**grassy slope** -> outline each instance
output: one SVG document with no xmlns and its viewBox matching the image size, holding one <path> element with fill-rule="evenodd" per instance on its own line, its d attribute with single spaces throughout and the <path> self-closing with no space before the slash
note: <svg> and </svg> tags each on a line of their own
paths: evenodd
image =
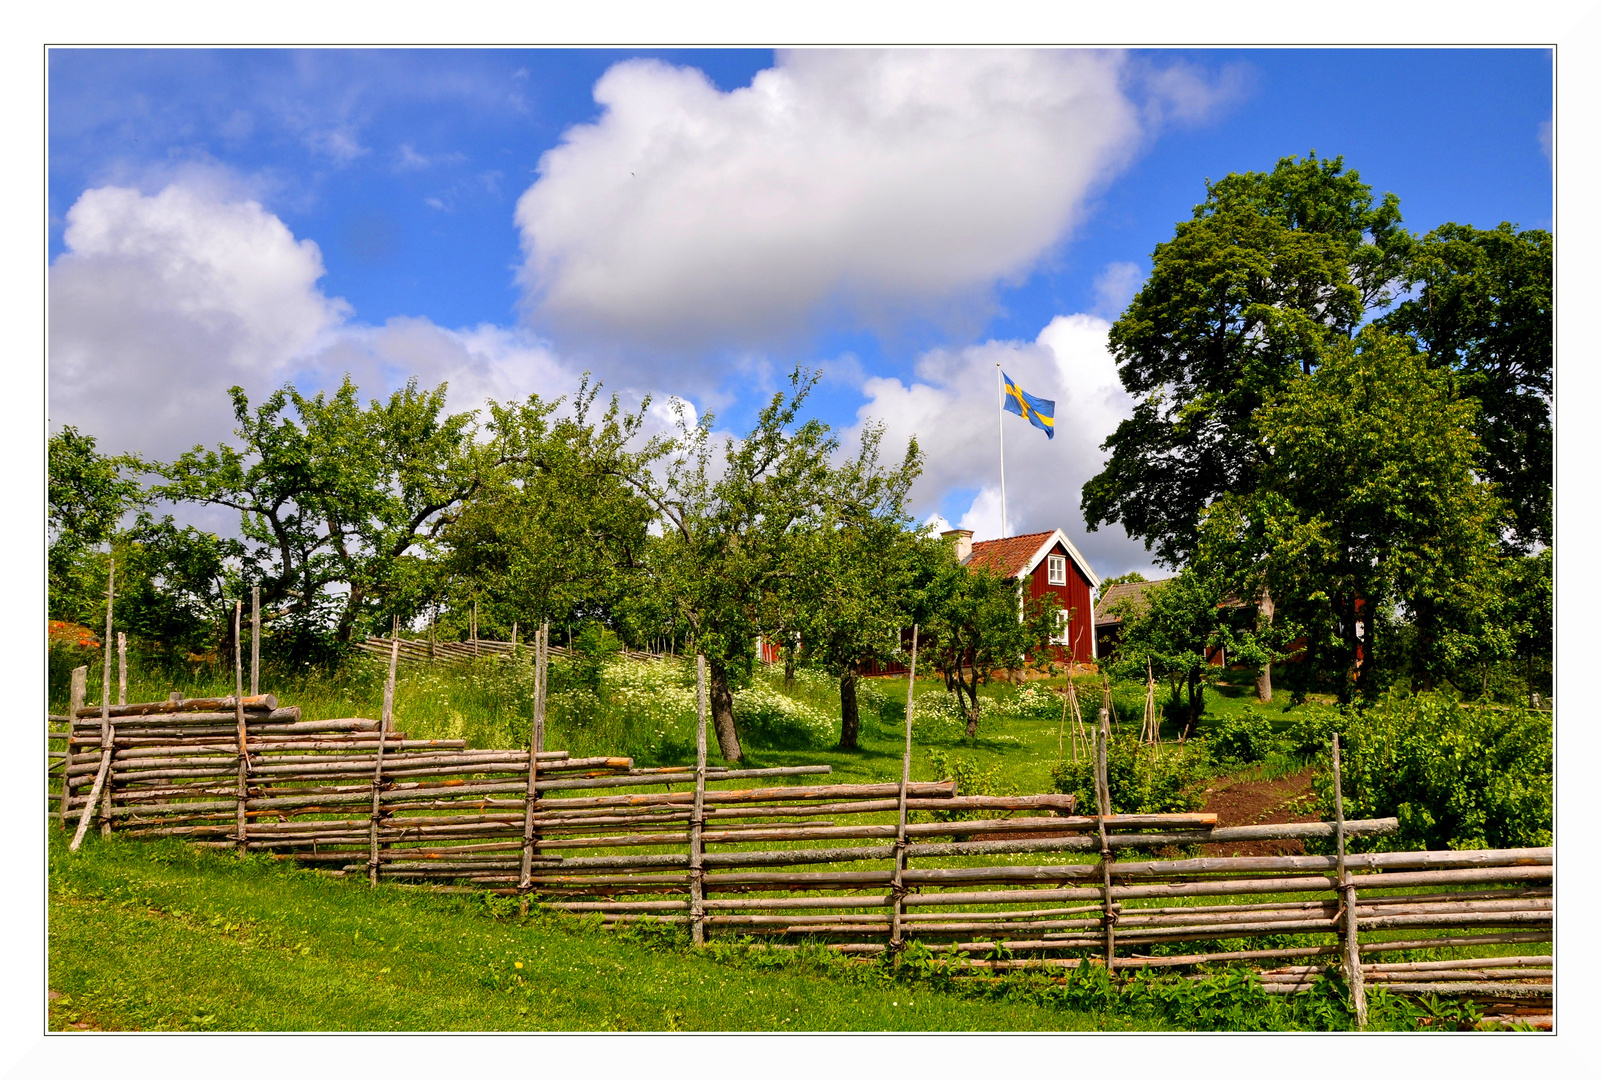
<svg viewBox="0 0 1601 1080">
<path fill-rule="evenodd" d="M 791 969 L 762 971 L 723 964 L 712 958 L 653 950 L 557 919 L 496 919 L 475 900 L 333 879 L 260 860 L 192 852 L 177 845 L 91 839 L 79 854 L 68 856 L 59 838 L 52 838 L 50 954 L 51 1027 L 160 1030 L 734 1030 L 757 1031 L 1078 1030 L 1128 1026 L 1128 1022 L 1016 1003 L 961 1000 L 929 990 L 860 985 Z"/>
</svg>

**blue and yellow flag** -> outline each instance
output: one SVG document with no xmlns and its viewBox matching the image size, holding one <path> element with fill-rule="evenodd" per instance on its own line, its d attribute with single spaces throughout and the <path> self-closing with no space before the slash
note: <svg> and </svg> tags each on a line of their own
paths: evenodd
<svg viewBox="0 0 1601 1080">
<path fill-rule="evenodd" d="M 1048 438 L 1054 438 L 1054 401 L 1033 396 L 1023 391 L 1003 372 L 1004 388 L 1003 409 L 1025 418 L 1032 424 L 1046 433 Z"/>
</svg>

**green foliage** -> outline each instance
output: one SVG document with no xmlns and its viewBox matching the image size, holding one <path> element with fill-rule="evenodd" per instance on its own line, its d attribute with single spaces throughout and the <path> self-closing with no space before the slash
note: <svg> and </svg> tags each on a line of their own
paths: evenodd
<svg viewBox="0 0 1601 1080">
<path fill-rule="evenodd" d="M 1497 652 L 1511 649 L 1507 628 L 1493 616 L 1499 581 L 1495 529 L 1499 509 L 1492 490 L 1474 475 L 1473 404 L 1455 396 L 1447 373 L 1432 371 L 1402 338 L 1365 330 L 1355 342 L 1329 351 L 1316 371 L 1292 384 L 1257 415 L 1259 442 L 1268 459 L 1255 492 L 1222 500 L 1207 513 L 1206 561 L 1228 567 L 1273 594 L 1281 623 L 1295 627 L 1307 640 L 1306 662 L 1339 683 L 1343 697 L 1375 691 L 1390 628 L 1401 613 L 1412 617 L 1420 646 L 1466 638 Z"/>
<path fill-rule="evenodd" d="M 1281 748 L 1283 742 L 1276 737 L 1270 720 L 1255 708 L 1248 706 L 1240 713 L 1225 717 L 1207 732 L 1203 741 L 1209 756 L 1214 765 L 1221 767 L 1250 765 L 1259 762 Z"/>
<path fill-rule="evenodd" d="M 926 752 L 934 776 L 941 780 L 955 780 L 957 795 L 996 795 L 1009 793 L 1001 789 L 1002 768 L 998 765 L 986 769 L 969 757 L 949 753 L 937 748 L 931 748 Z M 937 810 L 930 813 L 930 820 L 943 821 L 966 820 L 980 815 L 970 811 L 952 810 Z"/>
<path fill-rule="evenodd" d="M 543 619 L 570 631 L 577 622 L 603 620 L 618 628 L 630 623 L 642 635 L 658 636 L 672 622 L 659 610 L 644 611 L 632 598 L 648 591 L 642 581 L 652 509 L 630 480 L 664 452 L 663 440 L 650 440 L 634 451 L 649 399 L 633 414 L 624 414 L 615 396 L 598 419 L 593 414 L 600 387 L 584 377 L 572 399 L 570 415 L 552 418 L 564 401 L 543 402 L 536 396 L 511 404 L 490 403 L 486 426 L 495 460 L 478 474 L 478 485 L 444 521 L 439 536 L 444 551 L 437 568 L 440 598 L 459 624 L 477 602 L 481 627 L 506 638 L 516 622 L 528 632 Z"/>
<path fill-rule="evenodd" d="M 1113 813 L 1177 813 L 1198 810 L 1204 803 L 1204 785 L 1210 776 L 1204 748 L 1198 743 L 1170 743 L 1155 747 L 1140 743 L 1135 732 L 1127 728 L 1123 733 L 1114 733 L 1108 745 L 1108 786 Z M 1054 791 L 1076 796 L 1080 807 L 1092 808 L 1096 805 L 1094 761 L 1087 755 L 1077 760 L 1068 757 L 1053 768 L 1051 776 Z"/>
<path fill-rule="evenodd" d="M 1320 161 L 1313 153 L 1305 159 L 1282 158 L 1271 173 L 1232 174 L 1207 186 L 1207 200 L 1153 254 L 1152 274 L 1108 335 L 1123 386 L 1139 398 L 1134 411 L 1102 445 L 1111 454 L 1103 471 L 1084 485 L 1082 503 L 1088 528 L 1120 521 L 1130 535 L 1143 539 L 1167 565 L 1183 565 L 1193 548 L 1196 527 L 1207 505 L 1223 494 L 1251 491 L 1263 459 L 1251 428 L 1255 412 L 1295 378 L 1316 368 L 1327 345 L 1349 335 L 1367 310 L 1386 305 L 1407 241 L 1393 195 L 1375 203 L 1367 185 L 1338 158 Z"/>
<path fill-rule="evenodd" d="M 1253 631 L 1233 628 L 1222 577 L 1191 567 L 1171 579 L 1151 585 L 1138 597 L 1113 605 L 1124 621 L 1114 656 L 1113 671 L 1125 679 L 1143 679 L 1148 673 L 1169 686 L 1172 702 L 1186 706 L 1186 733 L 1192 735 L 1205 707 L 1205 688 L 1226 673 L 1207 662 L 1211 650 L 1223 648 L 1232 661 L 1248 662 L 1270 659 L 1275 655 L 1261 645 Z"/>
<path fill-rule="evenodd" d="M 1519 230 L 1508 222 L 1488 231 L 1448 222 L 1418 241 L 1407 271 L 1407 281 L 1418 293 L 1381 320 L 1388 329 L 1413 336 L 1433 364 L 1456 373 L 1458 392 L 1478 402 L 1479 470 L 1498 487 L 1516 540 L 1522 548 L 1552 543 L 1553 446 L 1551 405 L 1553 390 L 1553 236 L 1542 229 Z"/>
<path fill-rule="evenodd" d="M 1522 709 L 1469 706 L 1441 694 L 1388 695 L 1376 706 L 1351 716 L 1342 737 L 1342 792 L 1346 817 L 1398 817 L 1399 832 L 1362 841 L 1374 850 L 1514 848 L 1551 845 L 1553 824 L 1553 735 L 1550 717 Z M 1331 781 L 1324 775 L 1313 782 L 1325 816 L 1332 811 Z"/>
<path fill-rule="evenodd" d="M 238 511 L 244 543 L 239 553 L 244 583 L 260 585 L 266 622 L 282 621 L 313 637 L 331 628 L 336 641 L 388 627 L 390 615 L 411 619 L 428 600 L 437 535 L 449 512 L 476 488 L 489 451 L 475 443 L 472 414 L 444 415 L 445 388 L 420 392 L 414 379 L 387 401 L 360 406 L 356 387 L 347 379 L 333 396 L 306 397 L 289 385 L 275 392 L 253 411 L 242 388 L 231 389 L 240 446 L 198 447 L 158 470 L 167 482 L 152 492 L 161 497 Z"/>
<path fill-rule="evenodd" d="M 1031 661 L 1042 666 L 1048 662 L 1048 648 L 1057 630 L 1057 602 L 1054 595 L 1021 599 L 1018 582 L 998 576 L 990 568 L 958 565 L 950 543 L 926 541 L 919 546 L 921 588 L 914 607 L 922 613 L 920 647 L 931 666 L 943 675 L 947 686 L 964 705 L 967 715 L 966 735 L 976 736 L 981 712 L 979 689 L 989 683 L 996 669 L 1022 669 Z"/>
</svg>

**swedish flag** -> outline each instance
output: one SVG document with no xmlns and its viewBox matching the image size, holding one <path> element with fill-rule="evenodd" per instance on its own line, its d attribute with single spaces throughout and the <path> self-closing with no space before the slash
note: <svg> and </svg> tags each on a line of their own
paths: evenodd
<svg viewBox="0 0 1601 1080">
<path fill-rule="evenodd" d="M 1023 391 L 1003 371 L 1004 388 L 1003 409 L 1025 418 L 1032 424 L 1046 433 L 1048 438 L 1054 438 L 1054 401 L 1033 396 Z"/>
</svg>

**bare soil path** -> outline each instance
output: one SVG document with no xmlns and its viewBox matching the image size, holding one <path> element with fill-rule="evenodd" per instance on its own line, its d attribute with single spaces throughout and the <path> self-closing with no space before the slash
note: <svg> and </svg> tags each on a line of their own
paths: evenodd
<svg viewBox="0 0 1601 1080">
<path fill-rule="evenodd" d="M 1319 820 L 1315 814 L 1302 811 L 1300 800 L 1310 794 L 1313 769 L 1309 767 L 1292 775 L 1273 781 L 1227 778 L 1220 778 L 1209 787 L 1203 811 L 1218 814 L 1218 827 L 1307 822 Z M 1200 845 L 1206 856 L 1269 856 L 1306 854 L 1301 840 L 1278 840 Z"/>
</svg>

